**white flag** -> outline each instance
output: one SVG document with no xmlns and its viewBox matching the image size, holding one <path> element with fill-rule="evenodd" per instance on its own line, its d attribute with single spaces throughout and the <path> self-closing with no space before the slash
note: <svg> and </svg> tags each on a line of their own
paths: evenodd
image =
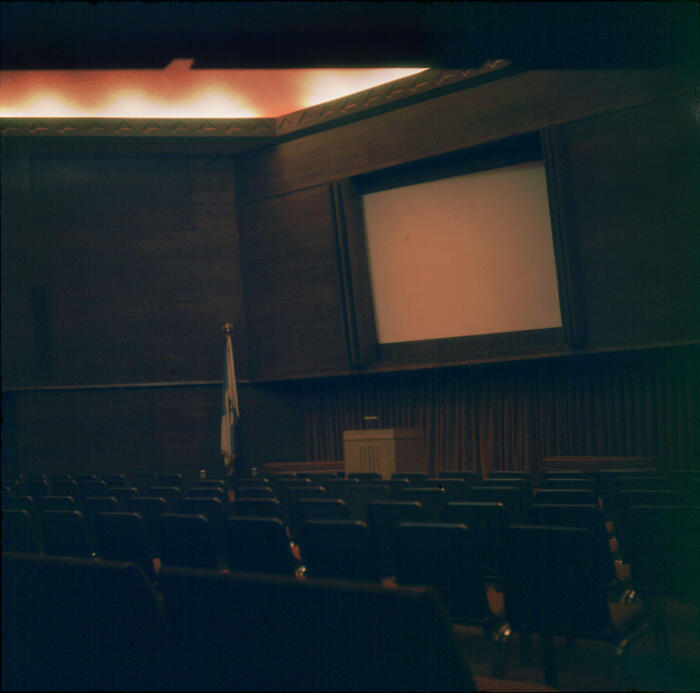
<svg viewBox="0 0 700 693">
<path fill-rule="evenodd" d="M 223 387 L 223 397 L 221 423 L 221 453 L 224 457 L 226 468 L 230 466 L 235 457 L 235 442 L 236 428 L 239 418 L 239 412 L 237 388 L 230 329 L 226 331 L 226 339 L 225 368 Z"/>
</svg>

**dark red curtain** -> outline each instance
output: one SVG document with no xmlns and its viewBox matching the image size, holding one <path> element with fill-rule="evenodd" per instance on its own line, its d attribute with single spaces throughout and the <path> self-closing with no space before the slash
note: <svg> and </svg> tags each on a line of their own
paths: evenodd
<svg viewBox="0 0 700 693">
<path fill-rule="evenodd" d="M 555 455 L 591 455 L 658 456 L 669 470 L 698 467 L 698 418 L 700 414 L 700 349 L 694 347 L 592 355 L 547 360 L 327 379 L 306 383 L 304 393 L 308 460 L 342 459 L 342 431 L 361 428 L 363 415 L 379 415 L 382 427 L 419 427 L 424 430 L 426 459 L 431 476 L 443 470 L 473 469 L 485 476 L 490 470 L 511 469 L 534 471 L 540 458 Z"/>
</svg>

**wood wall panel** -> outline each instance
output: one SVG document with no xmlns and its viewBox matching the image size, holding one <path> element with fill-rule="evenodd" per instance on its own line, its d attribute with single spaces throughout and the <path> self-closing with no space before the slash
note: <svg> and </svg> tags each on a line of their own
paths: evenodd
<svg viewBox="0 0 700 693">
<path fill-rule="evenodd" d="M 239 374 L 246 376 L 244 306 L 240 273 L 233 164 L 230 158 L 82 156 L 33 157 L 20 163 L 27 169 L 3 196 L 3 268 L 3 309 L 11 311 L 3 326 L 3 373 L 7 385 L 85 384 L 125 382 L 203 380 L 221 377 L 221 324 L 229 319 L 235 324 Z M 31 291 L 35 286 L 46 286 L 51 320 L 51 377 L 41 377 L 31 364 Z"/>
<path fill-rule="evenodd" d="M 700 222 L 700 124 L 692 118 L 691 94 L 571 123 L 563 128 L 566 157 L 569 163 L 567 195 L 571 206 L 574 236 L 577 240 L 588 346 L 604 346 L 674 342 L 700 338 L 700 292 L 697 287 L 700 274 L 700 245 L 697 240 Z"/>
<path fill-rule="evenodd" d="M 339 280 L 330 186 L 324 185 L 241 206 L 240 214 L 242 261 L 245 286 L 251 362 L 255 379 L 293 373 L 300 373 L 347 366 L 348 357 Z"/>
</svg>

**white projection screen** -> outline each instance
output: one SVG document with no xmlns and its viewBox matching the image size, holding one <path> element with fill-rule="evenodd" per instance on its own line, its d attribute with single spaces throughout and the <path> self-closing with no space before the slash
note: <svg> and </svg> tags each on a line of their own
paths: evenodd
<svg viewBox="0 0 700 693">
<path fill-rule="evenodd" d="M 536 161 L 362 195 L 368 256 L 378 343 L 392 343 L 560 327 L 561 320 L 544 163 Z"/>
</svg>

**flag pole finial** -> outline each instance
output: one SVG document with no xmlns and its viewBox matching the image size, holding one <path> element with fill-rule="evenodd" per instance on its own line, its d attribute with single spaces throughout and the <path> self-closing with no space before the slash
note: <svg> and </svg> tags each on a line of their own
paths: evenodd
<svg viewBox="0 0 700 693">
<path fill-rule="evenodd" d="M 233 326 L 231 322 L 227 322 L 222 325 L 222 331 L 227 334 L 232 334 L 233 330 Z"/>
</svg>

